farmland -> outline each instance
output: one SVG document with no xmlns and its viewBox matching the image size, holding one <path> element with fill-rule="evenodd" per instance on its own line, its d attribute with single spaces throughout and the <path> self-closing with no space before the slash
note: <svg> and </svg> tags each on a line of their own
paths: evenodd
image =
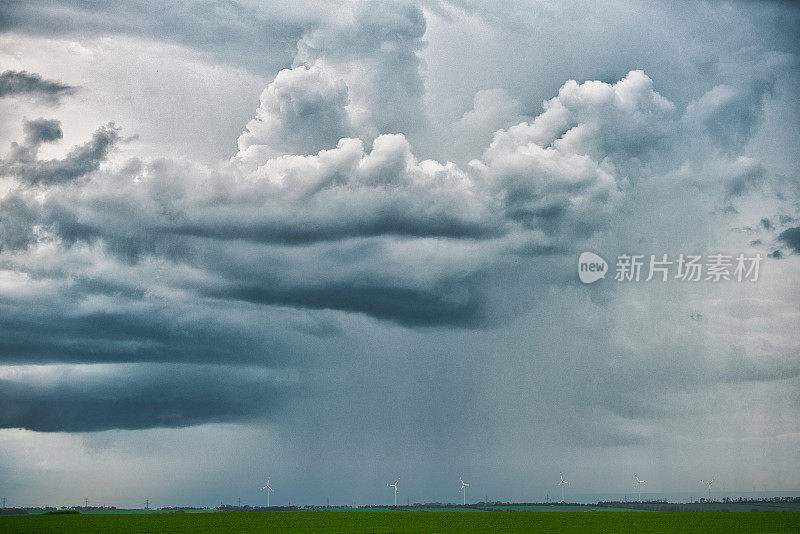
<svg viewBox="0 0 800 534">
<path fill-rule="evenodd" d="M 580 532 L 607 533 L 617 532 L 658 533 L 794 533 L 800 531 L 800 513 L 735 513 L 715 512 L 693 513 L 600 511 L 545 513 L 525 511 L 515 512 L 464 512 L 334 511 L 316 512 L 297 512 L 174 514 L 164 513 L 142 514 L 105 514 L 37 515 L 17 517 L 0 517 L 0 533 L 62 533 L 141 532 L 164 533 L 281 532 L 311 533 L 316 532 L 344 533 L 357 532 L 391 533 L 414 532 L 460 533 L 499 532 L 573 533 Z"/>
</svg>

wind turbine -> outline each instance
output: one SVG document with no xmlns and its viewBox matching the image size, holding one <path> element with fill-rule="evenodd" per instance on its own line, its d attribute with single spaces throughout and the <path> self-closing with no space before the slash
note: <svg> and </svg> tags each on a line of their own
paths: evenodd
<svg viewBox="0 0 800 534">
<path fill-rule="evenodd" d="M 560 473 L 560 480 L 556 487 L 560 486 L 562 490 L 562 502 L 565 502 L 564 494 L 565 486 L 571 484 L 563 478 L 563 473 Z"/>
<path fill-rule="evenodd" d="M 637 474 L 635 472 L 634 475 L 633 475 L 635 479 L 634 487 L 638 490 L 639 502 L 641 502 L 641 485 L 647 484 L 645 480 L 641 480 L 639 479 Z"/>
<path fill-rule="evenodd" d="M 463 477 L 460 477 L 461 488 L 460 488 L 459 492 L 463 492 L 464 496 L 463 504 L 466 505 L 466 487 L 470 487 L 470 484 L 463 481 Z"/>
<path fill-rule="evenodd" d="M 397 504 L 397 494 L 398 488 L 397 488 L 399 481 L 399 476 L 394 484 L 387 484 L 387 487 L 393 487 L 394 489 L 394 505 L 396 508 Z"/>
<path fill-rule="evenodd" d="M 708 481 L 704 480 L 701 480 L 700 483 L 703 484 L 707 485 L 707 490 L 708 500 L 710 500 L 710 496 L 712 488 L 713 482 L 714 484 L 714 479 L 712 479 Z"/>
<path fill-rule="evenodd" d="M 266 485 L 260 489 L 262 490 L 266 490 L 267 494 L 267 507 L 270 507 L 270 492 L 274 492 L 274 491 L 269 484 L 270 480 L 270 477 L 267 477 Z"/>
</svg>

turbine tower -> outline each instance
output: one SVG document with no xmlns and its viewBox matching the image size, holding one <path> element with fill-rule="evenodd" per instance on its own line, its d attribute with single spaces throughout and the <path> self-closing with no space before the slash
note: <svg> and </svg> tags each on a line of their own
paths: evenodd
<svg viewBox="0 0 800 534">
<path fill-rule="evenodd" d="M 397 488 L 399 481 L 399 476 L 394 484 L 387 484 L 387 487 L 393 487 L 394 489 L 394 505 L 396 508 L 397 504 L 397 494 L 398 488 Z"/>
<path fill-rule="evenodd" d="M 638 491 L 639 502 L 641 502 L 641 485 L 647 484 L 645 480 L 641 480 L 639 479 L 637 474 L 635 472 L 634 475 L 635 481 L 634 486 Z"/>
<path fill-rule="evenodd" d="M 703 484 L 707 485 L 707 500 L 710 500 L 711 490 L 712 492 L 712 486 L 714 482 L 714 481 L 713 477 L 712 479 L 707 481 L 705 480 L 701 480 L 700 483 Z"/>
<path fill-rule="evenodd" d="M 267 478 L 266 485 L 260 489 L 262 490 L 266 490 L 267 496 L 267 507 L 270 507 L 270 492 L 274 492 L 274 491 L 269 484 L 270 480 L 270 479 L 269 475 Z"/>
<path fill-rule="evenodd" d="M 463 504 L 466 505 L 466 487 L 470 487 L 470 484 L 463 481 L 463 477 L 460 477 L 461 488 L 460 488 L 459 492 L 463 492 Z"/>
<path fill-rule="evenodd" d="M 564 492 L 565 490 L 565 486 L 571 484 L 563 478 L 563 473 L 560 473 L 560 480 L 556 487 L 560 486 L 562 491 L 562 502 L 565 502 Z"/>
</svg>

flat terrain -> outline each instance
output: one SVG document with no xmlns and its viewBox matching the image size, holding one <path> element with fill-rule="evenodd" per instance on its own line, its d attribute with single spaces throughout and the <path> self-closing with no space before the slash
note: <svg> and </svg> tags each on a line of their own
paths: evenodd
<svg viewBox="0 0 800 534">
<path fill-rule="evenodd" d="M 533 532 L 545 534 L 554 533 L 609 533 L 630 532 L 638 534 L 661 533 L 762 533 L 800 533 L 800 513 L 727 513 L 723 512 L 683 513 L 657 512 L 563 512 L 559 513 L 515 512 L 476 513 L 472 512 L 380 512 L 351 511 L 347 512 L 296 512 L 122 515 L 116 514 L 9 516 L 0 518 L 0 532 L 5 533 L 161 533 L 196 533 L 271 532 L 314 533 L 319 532 L 342 533 L 440 533 Z"/>
</svg>

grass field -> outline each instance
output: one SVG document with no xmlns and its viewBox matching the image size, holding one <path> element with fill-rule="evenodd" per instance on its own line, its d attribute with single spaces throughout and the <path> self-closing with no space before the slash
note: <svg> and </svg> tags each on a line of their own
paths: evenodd
<svg viewBox="0 0 800 534">
<path fill-rule="evenodd" d="M 136 515 L 45 515 L 14 517 L 0 517 L 0 533 L 44 533 L 240 533 L 259 532 L 314 533 L 318 532 L 341 533 L 474 533 L 497 532 L 573 533 L 588 532 L 600 534 L 605 533 L 634 532 L 638 534 L 661 533 L 748 533 L 800 533 L 800 513 L 748 513 L 586 512 L 543 513 L 533 512 L 508 512 L 486 513 L 451 512 L 271 512 L 265 513 L 168 514 Z"/>
</svg>

